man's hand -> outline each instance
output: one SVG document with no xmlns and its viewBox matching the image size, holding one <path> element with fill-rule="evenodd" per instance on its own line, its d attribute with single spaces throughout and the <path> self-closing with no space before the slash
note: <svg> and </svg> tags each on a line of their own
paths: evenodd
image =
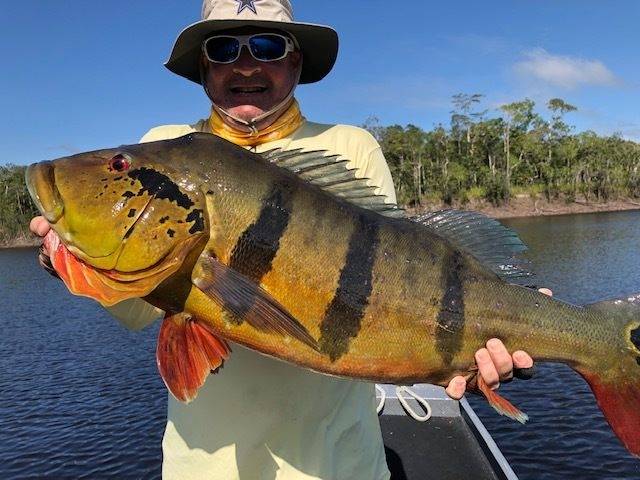
<svg viewBox="0 0 640 480">
<path fill-rule="evenodd" d="M 40 237 L 45 237 L 51 228 L 47 220 L 42 216 L 37 216 L 31 220 L 29 228 L 34 234 Z M 59 278 L 59 276 L 52 265 L 49 252 L 44 243 L 40 246 L 38 260 L 40 264 L 48 273 L 57 278 Z"/>
<path fill-rule="evenodd" d="M 30 222 L 29 229 L 36 235 L 42 237 L 46 236 L 50 229 L 50 225 L 46 219 L 42 216 L 35 216 Z"/>
<path fill-rule="evenodd" d="M 486 344 L 486 348 L 479 349 L 475 354 L 475 360 L 478 367 L 478 374 L 482 376 L 487 385 L 492 389 L 498 388 L 501 381 L 510 380 L 513 376 L 513 368 L 519 368 L 521 369 L 533 367 L 533 359 L 525 352 L 520 350 L 515 352 L 511 356 L 500 339 L 492 338 Z M 466 388 L 466 379 L 462 376 L 456 376 L 451 380 L 446 389 L 446 393 L 452 398 L 458 400 L 464 395 Z M 540 292 L 550 296 L 552 295 L 551 289 L 541 288 Z"/>
</svg>

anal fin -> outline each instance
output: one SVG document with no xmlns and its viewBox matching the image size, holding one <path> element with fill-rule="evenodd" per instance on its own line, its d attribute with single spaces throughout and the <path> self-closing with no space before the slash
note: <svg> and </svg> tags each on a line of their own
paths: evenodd
<svg viewBox="0 0 640 480">
<path fill-rule="evenodd" d="M 528 415 L 523 412 L 503 397 L 489 387 L 480 375 L 476 375 L 474 379 L 475 381 L 475 389 L 484 396 L 489 404 L 495 411 L 501 415 L 506 416 L 523 424 L 527 422 L 529 418 Z"/>
<path fill-rule="evenodd" d="M 166 314 L 160 329 L 157 346 L 156 357 L 158 368 L 165 384 L 176 399 L 185 402 L 189 402 L 195 398 L 198 390 L 204 383 L 208 375 L 220 366 L 230 353 L 230 349 L 224 340 L 217 337 L 207 324 L 199 321 L 187 313 Z"/>
</svg>

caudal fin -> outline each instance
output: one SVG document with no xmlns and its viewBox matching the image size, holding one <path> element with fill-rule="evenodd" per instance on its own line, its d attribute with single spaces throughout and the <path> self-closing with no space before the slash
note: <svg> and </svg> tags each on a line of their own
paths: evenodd
<svg viewBox="0 0 640 480">
<path fill-rule="evenodd" d="M 609 354 L 612 358 L 593 359 L 592 365 L 577 365 L 576 369 L 588 383 L 602 412 L 615 433 L 629 451 L 636 456 L 640 456 L 640 295 L 596 303 L 588 307 L 601 313 L 612 319 L 615 326 L 615 339 L 613 347 Z"/>
<path fill-rule="evenodd" d="M 598 404 L 604 415 L 614 432 L 630 452 L 636 456 L 640 456 L 640 384 L 637 376 L 630 377 L 626 380 L 621 378 L 618 382 L 608 382 L 595 373 L 580 372 L 592 389 Z M 636 366 L 639 370 L 640 366 Z"/>
</svg>

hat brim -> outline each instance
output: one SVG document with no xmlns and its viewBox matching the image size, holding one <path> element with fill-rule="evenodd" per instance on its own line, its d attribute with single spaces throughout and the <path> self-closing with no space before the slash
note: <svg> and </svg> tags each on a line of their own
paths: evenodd
<svg viewBox="0 0 640 480">
<path fill-rule="evenodd" d="M 250 20 L 233 20 L 206 20 L 195 23 L 185 28 L 179 35 L 175 42 L 169 58 L 164 64 L 169 70 L 194 82 L 200 84 L 200 77 L 199 64 L 201 52 L 201 44 L 206 38 L 217 32 L 247 26 L 251 26 L 282 30 L 293 35 L 298 43 L 303 57 L 302 71 L 299 83 L 314 83 L 325 77 L 331 70 L 336 61 L 338 49 L 338 36 L 335 30 L 327 26 L 305 23 Z"/>
</svg>

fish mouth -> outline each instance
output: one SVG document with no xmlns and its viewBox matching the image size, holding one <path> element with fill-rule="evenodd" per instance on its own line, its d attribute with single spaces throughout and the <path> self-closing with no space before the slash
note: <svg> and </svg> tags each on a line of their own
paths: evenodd
<svg viewBox="0 0 640 480">
<path fill-rule="evenodd" d="M 55 170 L 52 162 L 48 161 L 30 165 L 25 172 L 25 180 L 29 193 L 37 207 L 49 223 L 55 224 L 64 215 L 64 204 L 55 182 Z"/>
</svg>

